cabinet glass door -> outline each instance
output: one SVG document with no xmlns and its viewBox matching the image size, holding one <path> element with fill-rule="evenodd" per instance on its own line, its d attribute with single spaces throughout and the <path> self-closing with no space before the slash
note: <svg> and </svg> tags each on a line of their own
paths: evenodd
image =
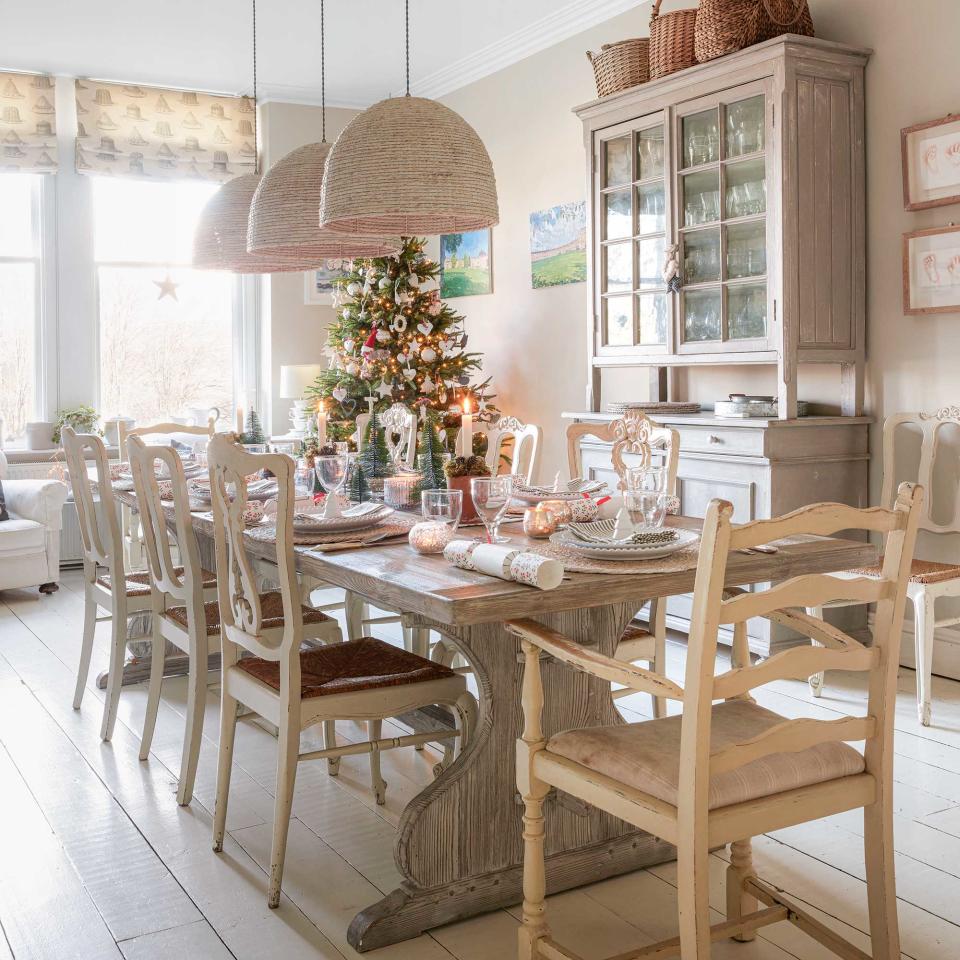
<svg viewBox="0 0 960 960">
<path fill-rule="evenodd" d="M 676 219 L 681 245 L 682 278 L 680 340 L 696 349 L 766 349 L 768 334 L 767 297 L 767 121 L 766 96 L 753 85 L 751 93 L 738 97 L 735 90 L 712 101 L 702 101 L 678 117 L 677 186 L 679 200 Z"/>
<path fill-rule="evenodd" d="M 660 122 L 617 131 L 600 141 L 598 225 L 600 240 L 598 281 L 601 307 L 601 337 L 603 345 L 609 347 L 641 346 L 665 349 L 667 342 L 669 301 L 662 275 L 665 260 L 668 208 L 666 173 L 668 152 L 666 148 L 664 123 Z"/>
</svg>

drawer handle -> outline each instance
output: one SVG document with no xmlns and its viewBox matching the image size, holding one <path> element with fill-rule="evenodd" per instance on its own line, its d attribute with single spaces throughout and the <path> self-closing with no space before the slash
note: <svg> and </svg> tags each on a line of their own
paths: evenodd
<svg viewBox="0 0 960 960">
<path fill-rule="evenodd" d="M 722 444 L 723 442 L 722 438 L 716 435 L 709 435 L 708 442 L 713 445 L 718 444 Z"/>
</svg>

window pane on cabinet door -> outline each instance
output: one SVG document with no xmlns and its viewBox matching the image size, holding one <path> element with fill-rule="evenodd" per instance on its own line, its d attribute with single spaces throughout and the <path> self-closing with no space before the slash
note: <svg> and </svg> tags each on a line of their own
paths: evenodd
<svg viewBox="0 0 960 960">
<path fill-rule="evenodd" d="M 762 157 L 726 165 L 725 173 L 725 217 L 731 219 L 762 214 L 766 211 L 766 187 L 764 159 Z"/>
<path fill-rule="evenodd" d="M 631 296 L 617 296 L 605 299 L 606 325 L 606 344 L 611 345 L 632 345 L 634 341 Z"/>
<path fill-rule="evenodd" d="M 684 117 L 682 123 L 682 153 L 681 162 L 684 167 L 694 167 L 719 160 L 720 148 L 719 125 L 717 108 Z"/>
<path fill-rule="evenodd" d="M 647 289 L 655 287 L 663 287 L 664 283 L 662 274 L 665 260 L 665 241 L 663 237 L 642 240 L 637 243 L 637 289 Z"/>
<path fill-rule="evenodd" d="M 667 295 L 662 293 L 638 295 L 639 343 L 646 345 L 666 344 L 667 311 Z"/>
<path fill-rule="evenodd" d="M 662 125 L 638 132 L 637 148 L 638 180 L 645 180 L 650 178 L 664 176 L 664 129 Z"/>
<path fill-rule="evenodd" d="M 631 203 L 629 189 L 605 194 L 603 198 L 605 214 L 604 213 L 605 225 L 604 234 L 605 238 L 610 240 L 626 238 L 632 235 Z"/>
<path fill-rule="evenodd" d="M 633 289 L 630 255 L 631 243 L 608 245 L 605 249 L 606 268 L 604 288 L 606 292 L 617 292 Z"/>
<path fill-rule="evenodd" d="M 658 183 L 637 186 L 637 204 L 638 234 L 660 233 L 665 231 L 665 209 L 664 186 L 662 181 Z"/>
<path fill-rule="evenodd" d="M 726 157 L 735 157 L 759 152 L 764 149 L 765 121 L 764 96 L 760 95 L 748 99 L 727 105 L 726 110 Z"/>
<path fill-rule="evenodd" d="M 14 441 L 23 436 L 25 423 L 34 418 L 37 365 L 35 351 L 36 321 L 35 286 L 37 269 L 34 263 L 0 263 L 0 415 L 3 425 L 3 440 Z"/>
<path fill-rule="evenodd" d="M 603 186 L 611 186 L 628 183 L 632 180 L 631 159 L 631 139 L 629 135 L 625 137 L 606 141 L 605 181 Z"/>
<path fill-rule="evenodd" d="M 732 225 L 727 228 L 726 276 L 730 278 L 738 278 L 764 275 L 766 271 L 766 251 L 765 220 Z"/>
<path fill-rule="evenodd" d="M 705 341 L 718 341 L 721 337 L 721 292 L 718 288 L 699 291 L 688 291 L 684 293 L 684 340 L 688 342 Z"/>
<path fill-rule="evenodd" d="M 728 287 L 728 327 L 730 340 L 766 338 L 767 334 L 766 316 L 767 306 L 766 284 L 755 284 L 733 284 Z"/>
<path fill-rule="evenodd" d="M 695 284 L 720 280 L 720 228 L 684 233 L 684 255 L 683 278 L 685 284 Z"/>
<path fill-rule="evenodd" d="M 683 212 L 684 226 L 688 227 L 718 221 L 720 217 L 719 188 L 719 171 L 715 169 L 686 175 L 682 178 L 684 205 Z"/>
</svg>

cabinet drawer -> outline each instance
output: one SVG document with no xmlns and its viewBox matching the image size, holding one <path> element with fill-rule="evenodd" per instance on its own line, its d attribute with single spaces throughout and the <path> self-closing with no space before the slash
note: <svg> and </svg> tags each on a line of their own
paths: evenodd
<svg viewBox="0 0 960 960">
<path fill-rule="evenodd" d="M 764 455 L 764 430 L 756 428 L 738 428 L 723 426 L 677 425 L 673 424 L 680 434 L 680 448 L 682 452 L 696 451 L 737 456 L 753 456 L 760 457 Z"/>
</svg>

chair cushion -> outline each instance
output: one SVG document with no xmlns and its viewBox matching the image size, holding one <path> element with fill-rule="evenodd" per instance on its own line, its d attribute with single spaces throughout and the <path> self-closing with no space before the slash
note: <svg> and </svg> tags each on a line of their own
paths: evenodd
<svg viewBox="0 0 960 960">
<path fill-rule="evenodd" d="M 960 578 L 960 565 L 918 559 L 914 558 L 911 563 L 910 582 L 921 584 L 930 584 Z M 879 563 L 872 566 L 852 569 L 846 572 L 862 576 L 875 577 L 881 576 L 883 559 L 882 555 Z"/>
<path fill-rule="evenodd" d="M 266 629 L 284 626 L 282 596 L 278 591 L 260 594 L 262 621 L 262 627 Z M 207 635 L 216 635 L 220 628 L 220 620 L 219 605 L 217 601 L 209 601 L 204 604 Z M 303 624 L 311 624 L 332 622 L 332 619 L 321 611 L 305 606 L 301 606 Z M 165 616 L 177 623 L 185 630 L 188 628 L 187 612 L 185 606 L 169 607 L 165 612 Z"/>
<path fill-rule="evenodd" d="M 9 521 L 9 514 L 6 507 L 6 501 L 3 489 L 2 479 L 0 479 L 0 522 Z"/>
<path fill-rule="evenodd" d="M 363 637 L 355 640 L 330 644 L 322 648 L 301 652 L 301 697 L 305 699 L 368 689 L 390 687 L 450 678 L 457 675 L 451 669 L 371 637 Z M 280 690 L 279 663 L 253 657 L 241 660 L 237 667 L 276 690 Z"/>
<path fill-rule="evenodd" d="M 45 540 L 46 528 L 38 522 L 11 514 L 0 528 L 0 556 L 11 557 L 41 553 L 45 551 Z"/>
<path fill-rule="evenodd" d="M 671 805 L 677 805 L 678 794 L 681 715 L 626 725 L 565 731 L 551 738 L 546 746 L 548 750 L 620 782 L 650 794 Z M 712 809 L 863 772 L 864 760 L 859 752 L 845 743 L 830 742 L 796 752 L 771 754 L 739 768 L 711 777 L 708 806 Z M 735 700 L 717 704 L 713 707 L 712 728 L 712 749 L 716 751 L 757 736 L 786 718 L 747 701 Z"/>
<path fill-rule="evenodd" d="M 151 579 L 149 571 L 126 573 L 126 596 L 146 596 L 150 594 L 150 588 Z M 215 574 L 202 568 L 201 572 L 203 588 L 215 587 L 217 582 Z M 106 589 L 111 590 L 111 576 L 107 573 L 100 575 L 97 579 L 97 583 Z M 182 577 L 184 567 L 175 567 L 176 577 Z"/>
</svg>

